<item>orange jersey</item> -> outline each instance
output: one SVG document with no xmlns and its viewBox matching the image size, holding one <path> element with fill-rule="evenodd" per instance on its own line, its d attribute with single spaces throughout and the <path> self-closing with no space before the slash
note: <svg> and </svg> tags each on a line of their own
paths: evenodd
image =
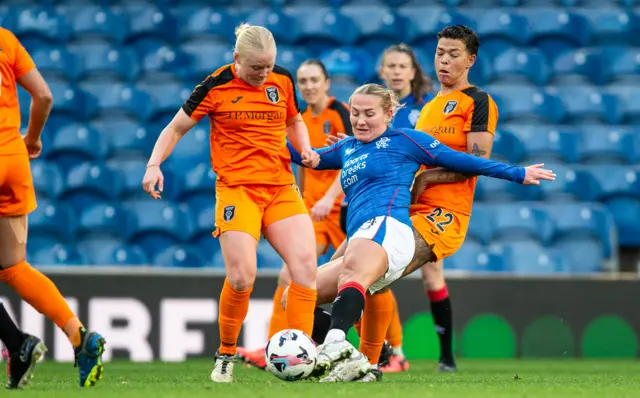
<svg viewBox="0 0 640 398">
<path fill-rule="evenodd" d="M 349 117 L 349 110 L 347 105 L 331 97 L 327 106 L 320 114 L 314 117 L 309 107 L 301 114 L 308 130 L 311 146 L 315 148 L 320 148 L 326 146 L 326 140 L 327 136 L 342 133 L 349 135 L 353 135 Z M 322 198 L 340 173 L 340 170 L 319 170 L 304 168 L 303 171 L 305 175 L 303 196 L 308 206 L 311 207 Z M 337 199 L 337 205 L 338 207 L 342 199 L 342 194 Z"/>
<path fill-rule="evenodd" d="M 475 87 L 471 86 L 461 90 L 445 95 L 438 94 L 435 98 L 425 105 L 421 112 L 415 129 L 428 133 L 439 141 L 453 149 L 467 153 L 467 133 L 474 132 L 484 132 L 495 133 L 498 117 L 498 109 L 492 98 L 485 92 Z M 465 181 L 452 183 L 428 185 L 418 200 L 418 204 L 440 207 L 465 215 L 471 215 L 474 193 L 477 177 L 473 177 Z"/>
<path fill-rule="evenodd" d="M 30 56 L 13 33 L 6 29 L 0 27 L 0 142 L 0 155 L 26 154 L 26 148 L 22 140 L 20 132 L 20 112 L 17 91 L 16 81 L 34 68 L 35 64 Z"/>
<path fill-rule="evenodd" d="M 227 186 L 251 184 L 272 185 L 281 185 L 294 184 L 295 180 L 291 169 L 289 152 L 287 148 L 285 128 L 287 119 L 295 117 L 299 112 L 293 77 L 287 70 L 276 65 L 263 86 L 259 87 L 252 86 L 238 78 L 234 64 L 222 66 L 195 88 L 189 99 L 181 107 L 193 120 L 198 121 L 208 114 L 210 121 L 210 141 L 212 166 L 218 177 L 218 181 Z"/>
</svg>

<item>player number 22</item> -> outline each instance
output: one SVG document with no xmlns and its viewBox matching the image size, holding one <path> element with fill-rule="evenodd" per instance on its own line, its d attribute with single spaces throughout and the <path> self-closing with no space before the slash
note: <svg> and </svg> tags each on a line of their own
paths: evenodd
<svg viewBox="0 0 640 398">
<path fill-rule="evenodd" d="M 445 231 L 445 227 L 453 222 L 453 216 L 451 213 L 442 211 L 442 208 L 435 208 L 430 214 L 426 216 L 426 219 L 432 223 L 441 232 Z"/>
</svg>

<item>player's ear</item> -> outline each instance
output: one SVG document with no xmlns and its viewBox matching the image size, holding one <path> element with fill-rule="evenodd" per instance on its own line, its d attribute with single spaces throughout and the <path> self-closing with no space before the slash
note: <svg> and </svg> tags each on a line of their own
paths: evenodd
<svg viewBox="0 0 640 398">
<path fill-rule="evenodd" d="M 234 61 L 237 63 L 241 63 L 239 62 L 240 58 L 239 55 L 237 51 L 234 51 L 233 55 L 234 57 Z"/>
<path fill-rule="evenodd" d="M 467 69 L 470 69 L 474 64 L 477 58 L 477 55 L 473 54 L 470 54 L 467 59 Z"/>
</svg>

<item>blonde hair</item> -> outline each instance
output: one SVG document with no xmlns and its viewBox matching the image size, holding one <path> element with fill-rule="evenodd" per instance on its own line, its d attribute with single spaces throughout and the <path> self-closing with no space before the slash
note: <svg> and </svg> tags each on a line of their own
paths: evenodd
<svg viewBox="0 0 640 398">
<path fill-rule="evenodd" d="M 401 104 L 397 95 L 394 91 L 386 88 L 378 84 L 369 83 L 359 87 L 354 91 L 349 100 L 349 104 L 351 105 L 351 101 L 354 95 L 358 94 L 371 95 L 379 97 L 381 101 L 381 106 L 384 113 L 391 111 L 393 116 L 395 116 L 396 112 L 405 106 Z"/>
<path fill-rule="evenodd" d="M 241 58 L 245 58 L 248 55 L 256 52 L 269 51 L 276 53 L 276 45 L 275 40 L 271 32 L 266 27 L 251 25 L 247 23 L 241 23 L 235 30 L 236 41 L 235 46 L 235 50 Z"/>
</svg>

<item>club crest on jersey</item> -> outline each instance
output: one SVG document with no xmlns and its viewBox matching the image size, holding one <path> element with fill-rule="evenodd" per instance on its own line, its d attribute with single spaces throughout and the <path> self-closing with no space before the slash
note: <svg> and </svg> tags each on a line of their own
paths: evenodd
<svg viewBox="0 0 640 398">
<path fill-rule="evenodd" d="M 224 212 L 223 217 L 224 217 L 224 221 L 228 222 L 232 220 L 235 214 L 235 206 L 233 205 L 229 206 L 225 206 L 224 208 Z"/>
<path fill-rule="evenodd" d="M 389 144 L 390 138 L 387 137 L 383 137 L 376 141 L 376 149 L 388 148 L 389 146 Z"/>
<path fill-rule="evenodd" d="M 278 103 L 279 99 L 280 100 L 278 88 L 276 87 L 266 87 L 265 90 L 268 100 L 274 104 Z"/>
<path fill-rule="evenodd" d="M 413 109 L 409 114 L 408 118 L 410 123 L 415 126 L 419 118 L 420 112 L 421 111 L 417 109 Z"/>
<path fill-rule="evenodd" d="M 331 122 L 329 121 L 325 121 L 323 124 L 323 132 L 325 135 L 329 135 L 331 132 Z"/>
<path fill-rule="evenodd" d="M 458 103 L 458 101 L 454 100 L 449 100 L 445 105 L 443 111 L 444 114 L 448 114 L 452 113 L 455 109 Z"/>
</svg>

